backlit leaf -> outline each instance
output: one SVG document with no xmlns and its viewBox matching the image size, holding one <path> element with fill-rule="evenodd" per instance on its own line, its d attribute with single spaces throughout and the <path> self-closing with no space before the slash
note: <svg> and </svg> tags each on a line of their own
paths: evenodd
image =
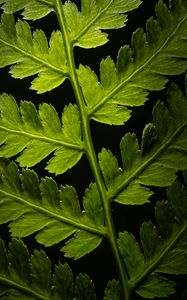
<svg viewBox="0 0 187 300">
<path fill-rule="evenodd" d="M 85 0 L 81 0 L 81 11 L 79 11 L 75 3 L 71 1 L 65 2 L 63 8 L 68 28 L 71 35 L 71 38 L 74 43 L 74 45 L 85 48 L 90 48 L 99 46 L 104 44 L 108 41 L 107 34 L 102 31 L 102 29 L 115 29 L 119 28 L 124 27 L 127 19 L 126 13 L 138 7 L 142 3 L 138 0 L 131 0 L 127 1 L 117 0 L 107 0 L 99 1 L 91 0 L 89 1 Z"/>
<path fill-rule="evenodd" d="M 11 14 L 17 11 L 24 9 L 23 11 L 23 15 L 25 19 L 31 19 L 35 20 L 43 17 L 49 14 L 53 9 L 52 7 L 53 1 L 51 0 L 38 1 L 36 0 L 13 0 L 15 1 L 9 0 L 1 0 L 0 3 L 5 3 L 2 7 L 5 12 Z"/>
<path fill-rule="evenodd" d="M 122 124 L 128 120 L 130 116 L 130 107 L 139 106 L 143 104 L 147 99 L 148 91 L 163 89 L 168 79 L 162 75 L 175 75 L 185 72 L 187 64 L 187 46 L 186 48 L 187 32 L 186 19 L 187 9 L 185 1 L 172 0 L 172 8 L 168 9 L 162 0 L 160 0 L 156 7 L 156 15 L 157 19 L 150 18 L 147 23 L 146 28 L 146 34 L 140 28 L 135 31 L 132 37 L 131 44 L 131 48 L 127 45 L 121 47 L 118 54 L 116 66 L 110 57 L 103 59 L 100 64 L 100 83 L 95 73 L 89 67 L 80 65 L 78 71 L 79 81 L 81 85 L 86 102 L 89 108 L 89 113 L 92 119 L 102 123 L 113 124 L 118 125 Z M 161 22 L 159 21 L 167 18 L 168 22 Z M 95 94 L 91 93 L 92 88 Z M 119 117 L 116 116 L 119 111 Z M 111 113 L 112 108 L 114 114 Z"/>
<path fill-rule="evenodd" d="M 38 112 L 32 102 L 21 102 L 20 109 L 16 103 L 15 99 L 11 96 L 5 94 L 0 97 L 0 111 L 1 115 L 0 124 L 0 141 L 2 145 L 0 149 L 0 156 L 9 157 L 20 154 L 17 160 L 21 166 L 31 167 L 35 165 L 52 153 L 55 155 L 50 159 L 46 168 L 50 172 L 58 174 L 64 173 L 68 169 L 74 166 L 80 159 L 82 155 L 82 145 L 79 115 L 77 106 L 71 104 L 65 107 L 62 117 L 63 124 L 62 125 L 57 113 L 53 106 L 45 103 L 40 105 Z M 71 120 L 75 120 L 76 122 L 72 124 Z"/>
<path fill-rule="evenodd" d="M 122 139 L 120 145 L 123 170 L 119 169 L 117 161 L 115 157 L 103 150 L 100 155 L 100 167 L 104 176 L 105 181 L 109 191 L 109 199 L 127 205 L 131 204 L 140 205 L 149 202 L 150 196 L 152 195 L 151 186 L 157 186 L 161 187 L 170 186 L 176 178 L 176 170 L 180 169 L 183 170 L 187 168 L 187 144 L 185 143 L 187 131 L 187 103 L 186 99 L 182 93 L 177 87 L 172 85 L 168 93 L 168 109 L 166 105 L 158 101 L 153 109 L 153 123 L 145 127 L 142 138 L 141 149 L 135 135 L 128 132 Z M 185 217 L 187 213 L 183 208 L 180 213 Z M 108 177 L 110 177 L 111 187 L 108 183 Z M 181 187 L 179 187 L 180 193 L 184 194 Z M 182 203 L 178 206 L 176 207 L 184 207 Z"/>
<path fill-rule="evenodd" d="M 36 234 L 36 240 L 46 246 L 51 246 L 69 238 L 69 242 L 61 249 L 65 251 L 67 256 L 78 258 L 88 253 L 97 247 L 105 234 L 102 207 L 99 198 L 97 204 L 93 204 L 89 201 L 92 201 L 92 192 L 96 191 L 96 187 L 88 189 L 86 193 L 86 200 L 83 201 L 83 213 L 81 211 L 78 197 L 74 188 L 68 185 L 60 187 L 60 191 L 52 178 L 43 178 L 40 183 L 35 172 L 30 170 L 23 170 L 22 174 L 19 174 L 16 164 L 1 158 L 0 169 L 0 223 L 10 222 L 9 227 L 13 236 L 20 237 L 25 237 L 31 234 Z M 17 256 L 15 268 L 19 268 L 20 264 L 18 260 L 22 258 L 22 262 L 25 266 L 24 255 L 21 251 L 21 257 Z M 98 208 L 100 209 L 100 214 L 98 218 L 94 218 L 93 210 Z M 24 277 L 20 268 L 20 278 Z M 44 259 L 40 256 L 39 260 Z M 12 277 L 14 273 L 12 270 Z M 85 202 L 85 211 L 84 209 Z"/>
<path fill-rule="evenodd" d="M 133 235 L 126 232 L 120 233 L 118 241 L 120 251 L 128 271 L 130 278 L 129 285 L 134 288 L 139 295 L 147 299 L 152 299 L 156 297 L 166 297 L 174 293 L 175 293 L 175 283 L 162 276 L 162 273 L 167 274 L 174 274 L 178 275 L 187 273 L 187 245 L 186 241 L 187 227 L 187 214 L 181 218 L 177 217 L 178 212 L 176 209 L 179 200 L 184 204 L 182 208 L 185 212 L 187 205 L 187 201 L 185 201 L 187 192 L 186 188 L 183 186 L 183 193 L 179 188 L 179 184 L 173 182 L 173 185 L 168 188 L 168 201 L 157 202 L 155 212 L 158 225 L 161 230 L 162 235 L 159 234 L 157 229 L 152 222 L 144 222 L 140 230 L 140 236 L 143 253 L 140 246 Z M 166 212 L 166 218 L 165 220 L 163 213 Z M 162 214 L 162 208 L 164 209 Z"/>
<path fill-rule="evenodd" d="M 10 69 L 11 75 L 15 78 L 24 78 L 33 75 L 38 74 L 38 77 L 33 80 L 32 83 L 31 88 L 35 90 L 39 93 L 43 93 L 52 90 L 58 86 L 66 79 L 67 69 L 67 64 L 62 36 L 60 31 L 53 31 L 48 45 L 47 39 L 43 31 L 37 30 L 32 33 L 30 28 L 27 22 L 19 21 L 15 24 L 13 15 L 3 14 L 1 19 L 0 30 L 0 68 L 14 64 Z M 31 1 L 36 2 L 40 5 L 42 4 L 37 1 Z"/>
<path fill-rule="evenodd" d="M 71 269 L 67 263 L 63 264 L 60 263 L 54 266 L 54 273 L 52 273 L 51 266 L 51 262 L 45 253 L 42 251 L 35 250 L 33 254 L 29 256 L 27 248 L 21 240 L 14 238 L 10 244 L 10 249 L 6 250 L 2 239 L 0 239 L 0 252 L 6 259 L 6 253 L 8 252 L 7 260 L 3 261 L 3 264 L 0 264 L 0 294 L 2 299 L 11 300 L 21 299 L 22 300 L 50 299 L 57 300 L 63 300 L 61 299 L 71 300 L 78 296 L 80 300 L 94 300 L 96 299 L 94 286 L 92 280 L 86 275 L 81 274 L 75 278 L 74 277 Z M 21 257 L 23 257 L 23 261 L 21 261 Z M 19 266 L 20 263 L 20 270 Z"/>
<path fill-rule="evenodd" d="M 90 233 L 81 231 L 76 233 L 74 238 L 70 239 L 62 248 L 62 251 L 65 252 L 65 256 L 68 257 L 74 257 L 74 259 L 78 259 L 83 256 L 94 250 L 100 244 L 102 240 L 102 237 L 97 236 Z"/>
</svg>

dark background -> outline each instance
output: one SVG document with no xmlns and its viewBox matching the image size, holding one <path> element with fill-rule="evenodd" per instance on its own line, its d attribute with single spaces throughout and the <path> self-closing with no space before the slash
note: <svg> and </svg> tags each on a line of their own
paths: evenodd
<svg viewBox="0 0 187 300">
<path fill-rule="evenodd" d="M 184 90 L 184 74 L 169 78 L 170 80 L 165 89 L 159 92 L 152 92 L 145 106 L 133 109 L 133 113 L 131 119 L 123 126 L 109 126 L 91 121 L 91 127 L 92 135 L 96 151 L 99 152 L 103 146 L 111 151 L 117 156 L 120 162 L 119 147 L 119 143 L 122 137 L 128 131 L 135 132 L 140 140 L 142 131 L 145 125 L 151 121 L 151 112 L 152 108 L 158 99 L 164 100 L 167 88 L 172 81 L 178 83 Z M 98 299 L 102 299 L 103 295 L 103 291 L 108 281 L 114 277 L 117 278 L 115 265 L 108 242 L 104 241 L 95 251 L 77 261 L 69 259 L 64 260 L 63 255 L 59 250 L 61 248 L 61 244 L 48 248 L 38 245 L 33 236 L 24 239 L 31 253 L 35 247 L 44 249 L 54 264 L 60 261 L 67 261 L 73 269 L 75 274 L 81 272 L 89 274 L 95 284 L 98 295 Z M 115 60 L 120 46 L 130 42 L 132 34 L 139 26 L 145 28 L 146 20 L 152 15 L 154 15 L 154 7 L 158 0 L 144 0 L 141 6 L 136 10 L 129 14 L 129 21 L 124 29 L 106 31 L 109 35 L 110 41 L 104 46 L 88 50 L 75 48 L 75 56 L 77 65 L 80 63 L 88 65 L 99 75 L 99 65 L 101 58 L 109 55 Z M 50 102 L 57 110 L 61 114 L 64 106 L 70 102 L 75 101 L 71 87 L 67 79 L 63 85 L 48 93 L 37 95 L 36 92 L 29 89 L 31 81 L 34 77 L 28 79 L 18 80 L 14 79 L 8 74 L 9 68 L 0 69 L 0 93 L 4 92 L 12 94 L 18 101 L 23 100 L 27 100 L 32 101 L 37 107 L 40 102 Z M 124 206 L 112 204 L 112 210 L 117 232 L 125 230 L 131 231 L 138 239 L 138 234 L 139 228 L 143 221 L 149 220 L 151 218 L 154 222 L 154 201 L 165 197 L 165 189 L 160 188 L 155 190 L 155 195 L 152 199 L 152 204 L 140 206 Z M 68 184 L 72 185 L 77 189 L 78 195 L 82 198 L 85 189 L 93 179 L 93 177 L 86 158 L 84 155 L 80 162 L 73 168 L 62 175 L 55 177 L 47 172 L 44 168 L 47 161 L 43 161 L 33 168 L 40 176 L 52 176 L 60 184 Z M 58 24 L 55 16 L 52 12 L 48 17 L 34 22 L 28 21 L 33 28 L 42 28 L 49 38 L 53 29 L 58 29 Z M 177 280 L 177 294 L 168 299 L 175 300 L 187 299 L 187 295 L 182 298 L 182 294 L 186 287 L 187 276 L 171 276 L 171 279 Z M 0 233 L 5 240 L 9 241 L 10 237 L 7 224 L 0 226 Z M 134 295 L 133 300 L 140 299 L 140 297 Z M 168 5 L 168 0 L 164 2 Z M 21 16 L 16 14 L 16 18 Z"/>
</svg>

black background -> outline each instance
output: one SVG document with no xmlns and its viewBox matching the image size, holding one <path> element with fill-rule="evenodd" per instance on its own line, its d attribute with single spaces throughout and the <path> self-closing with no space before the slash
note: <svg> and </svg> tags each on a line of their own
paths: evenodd
<svg viewBox="0 0 187 300">
<path fill-rule="evenodd" d="M 171 77 L 169 82 L 163 90 L 159 92 L 152 92 L 145 106 L 133 109 L 133 113 L 131 119 L 123 126 L 109 126 L 91 121 L 91 128 L 95 149 L 98 152 L 104 147 L 111 150 L 117 156 L 120 162 L 119 147 L 119 143 L 122 137 L 128 131 L 135 132 L 140 140 L 142 131 L 145 125 L 151 121 L 151 112 L 152 108 L 158 99 L 164 100 L 167 88 L 173 81 L 177 83 L 184 89 L 184 74 Z M 49 256 L 54 265 L 60 261 L 67 261 L 73 269 L 75 274 L 81 272 L 89 274 L 95 284 L 98 295 L 98 299 L 102 299 L 103 295 L 103 291 L 108 281 L 114 277 L 117 278 L 115 265 L 108 242 L 104 241 L 95 251 L 77 261 L 69 259 L 64 260 L 63 253 L 59 251 L 61 244 L 48 248 L 38 245 L 33 236 L 24 239 L 28 246 L 30 253 L 35 248 L 43 248 Z M 145 28 L 146 20 L 154 13 L 155 4 L 159 1 L 153 0 L 144 0 L 141 6 L 137 9 L 129 14 L 129 21 L 124 29 L 106 31 L 109 35 L 110 41 L 104 46 L 88 50 L 75 48 L 75 56 L 77 67 L 80 62 L 85 65 L 89 65 L 99 76 L 99 64 L 102 57 L 104 58 L 110 55 L 115 61 L 119 47 L 130 42 L 132 34 L 139 26 Z M 35 77 L 19 80 L 13 79 L 8 73 L 9 67 L 0 70 L 0 93 L 4 92 L 12 94 L 18 101 L 23 100 L 27 100 L 32 101 L 37 107 L 40 102 L 51 102 L 61 115 L 64 106 L 71 102 L 75 102 L 74 96 L 69 82 L 66 80 L 64 84 L 51 92 L 39 95 L 36 92 L 29 89 L 31 80 Z M 112 209 L 116 231 L 130 230 L 138 239 L 138 233 L 140 225 L 151 218 L 154 222 L 154 206 L 155 200 L 165 198 L 165 189 L 155 189 L 155 195 L 152 199 L 152 204 L 140 206 L 124 206 L 113 204 Z M 85 189 L 93 179 L 93 177 L 86 158 L 84 155 L 80 162 L 73 168 L 62 175 L 55 177 L 45 170 L 46 161 L 43 161 L 33 168 L 40 176 L 52 176 L 60 184 L 69 184 L 75 186 L 81 200 Z M 43 19 L 34 22 L 28 21 L 33 28 L 42 28 L 49 38 L 53 29 L 58 29 L 58 24 L 55 16 L 52 12 L 50 15 Z M 171 279 L 177 279 L 177 294 L 168 298 L 174 300 L 187 299 L 182 297 L 182 292 L 186 289 L 187 276 L 179 277 L 171 276 Z M 0 233 L 5 240 L 9 241 L 10 237 L 7 224 L 0 226 Z M 140 299 L 138 296 L 134 295 L 133 300 Z M 16 18 L 22 15 L 16 14 Z M 168 5 L 168 0 L 164 2 Z"/>
</svg>

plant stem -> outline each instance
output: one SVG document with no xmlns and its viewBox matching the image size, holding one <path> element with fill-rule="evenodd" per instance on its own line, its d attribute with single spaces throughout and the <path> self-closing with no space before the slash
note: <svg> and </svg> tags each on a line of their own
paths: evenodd
<svg viewBox="0 0 187 300">
<path fill-rule="evenodd" d="M 56 0 L 55 8 L 58 20 L 61 30 L 65 48 L 69 70 L 69 79 L 72 85 L 75 95 L 79 109 L 82 123 L 83 140 L 84 140 L 86 152 L 87 157 L 94 176 L 103 206 L 105 218 L 105 226 L 107 231 L 106 235 L 109 241 L 116 263 L 120 279 L 124 297 L 125 300 L 130 300 L 130 291 L 128 283 L 128 276 L 125 269 L 119 250 L 111 212 L 110 202 L 107 198 L 105 185 L 99 168 L 97 159 L 91 136 L 89 118 L 86 110 L 86 106 L 84 100 L 80 87 L 77 76 L 73 52 L 73 46 L 70 40 L 68 30 L 66 26 L 61 0 Z"/>
<path fill-rule="evenodd" d="M 100 172 L 92 140 L 90 131 L 89 122 L 87 122 L 87 123 L 84 129 L 85 129 L 85 135 L 87 154 L 88 159 L 95 178 L 97 185 L 98 190 L 102 201 L 105 217 L 105 224 L 107 231 L 107 236 L 115 259 L 122 287 L 125 300 L 130 300 L 129 296 L 130 292 L 128 284 L 128 278 L 121 256 L 119 252 L 116 235 L 114 227 L 113 220 L 111 212 L 110 202 L 108 200 L 106 195 L 106 191 L 102 176 Z"/>
</svg>

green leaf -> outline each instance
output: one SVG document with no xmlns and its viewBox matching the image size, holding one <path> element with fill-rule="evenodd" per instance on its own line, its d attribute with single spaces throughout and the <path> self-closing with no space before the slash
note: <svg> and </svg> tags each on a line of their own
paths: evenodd
<svg viewBox="0 0 187 300">
<path fill-rule="evenodd" d="M 71 269 L 67 263 L 63 264 L 65 265 L 60 264 L 54 268 L 54 274 L 53 279 L 54 283 L 53 298 L 55 300 L 59 300 L 64 299 L 71 300 L 73 299 L 74 289 L 74 277 Z"/>
<path fill-rule="evenodd" d="M 69 186 L 65 185 L 67 186 L 62 186 L 61 189 L 60 196 L 62 201 L 61 202 L 61 208 L 63 209 L 64 213 L 67 217 L 75 218 L 79 219 L 81 216 L 81 211 L 79 202 L 78 197 L 76 193 L 76 191 L 73 187 Z"/>
<path fill-rule="evenodd" d="M 51 0 L 39 0 L 41 1 L 33 0 L 13 0 L 15 1 L 9 0 L 1 0 L 0 3 L 5 3 L 2 7 L 5 13 L 11 14 L 20 10 L 24 9 L 22 13 L 25 19 L 30 19 L 35 20 L 43 17 L 47 15 L 53 10 L 52 5 L 53 5 L 53 1 Z"/>
<path fill-rule="evenodd" d="M 72 235 L 76 230 L 74 226 L 63 224 L 60 226 L 59 227 L 59 222 L 53 222 L 43 230 L 42 230 L 37 234 L 36 238 L 39 243 L 43 244 L 48 247 L 58 243 Z"/>
<path fill-rule="evenodd" d="M 187 233 L 187 214 L 179 217 L 178 210 L 175 208 L 180 206 L 183 202 L 183 209 L 185 212 L 187 205 L 186 197 L 187 193 L 187 190 L 178 183 L 173 183 L 173 185 L 168 188 L 168 201 L 164 201 L 156 203 L 155 213 L 159 228 L 162 236 L 152 222 L 144 222 L 140 230 L 140 236 L 142 249 L 144 254 L 142 254 L 140 246 L 133 235 L 127 232 L 121 233 L 120 232 L 118 242 L 120 251 L 123 258 L 130 278 L 129 282 L 129 286 L 137 292 L 141 296 L 145 298 L 166 297 L 175 292 L 174 287 L 175 283 L 160 275 L 163 274 L 174 274 L 178 275 L 187 273 L 187 245 L 186 241 Z M 164 213 L 166 213 L 166 218 L 164 218 Z M 166 233 L 164 231 L 166 227 Z"/>
<path fill-rule="evenodd" d="M 172 168 L 183 170 L 187 169 L 187 147 L 186 138 L 187 130 L 186 126 L 187 108 L 187 102 L 181 91 L 174 85 L 169 89 L 168 96 L 168 101 L 169 111 L 162 103 L 158 102 L 155 107 L 153 111 L 153 118 L 156 128 L 158 136 L 159 141 L 166 145 L 167 143 L 169 144 L 166 151 L 164 151 L 159 159 L 159 163 L 167 167 Z M 172 137 L 172 131 L 173 133 L 173 140 Z"/>
<path fill-rule="evenodd" d="M 62 146 L 62 150 L 57 150 L 54 157 L 48 162 L 48 166 L 45 168 L 51 172 L 53 172 L 57 175 L 63 173 L 68 169 L 72 167 L 80 160 L 82 156 L 82 152 L 78 150 L 64 149 Z"/>
<path fill-rule="evenodd" d="M 130 118 L 130 110 L 125 107 L 121 106 L 117 106 L 116 104 L 112 103 L 108 103 L 99 109 L 99 111 L 94 114 L 94 118 L 93 118 L 95 121 L 111 125 L 121 125 Z"/>
<path fill-rule="evenodd" d="M 186 220 L 187 216 L 186 212 L 187 204 L 186 206 L 187 193 L 186 186 L 182 186 L 181 182 L 176 181 L 172 186 L 167 189 L 167 193 L 168 199 L 167 207 L 170 205 L 170 210 L 167 208 L 168 213 L 167 211 L 166 216 L 170 217 L 169 218 L 165 219 L 160 217 L 161 228 L 166 226 L 165 223 L 170 219 L 170 224 L 172 219 L 172 212 L 173 214 L 173 219 L 177 220 L 177 222 L 183 225 L 182 229 L 180 233 L 180 239 L 176 241 L 176 247 L 174 250 L 167 254 L 165 258 L 161 263 L 159 267 L 163 272 L 174 274 L 186 274 L 186 265 L 187 247 L 187 243 Z M 157 209 L 158 213 L 158 216 L 162 216 L 160 210 Z M 173 223 L 169 227 L 170 232 L 172 231 Z"/>
<path fill-rule="evenodd" d="M 141 205 L 149 202 L 149 200 L 148 200 L 153 193 L 152 191 L 147 188 L 142 186 L 135 181 L 131 183 L 120 193 L 120 194 L 116 196 L 114 200 L 119 203 L 121 204 L 128 205 Z"/>
<path fill-rule="evenodd" d="M 183 186 L 180 182 L 176 181 L 167 191 L 167 194 L 168 200 L 170 204 L 171 205 L 175 215 L 180 222 L 185 221 L 187 216 L 187 204 L 186 206 L 187 200 L 187 192 L 186 187 Z"/>
<path fill-rule="evenodd" d="M 162 276 L 154 275 L 153 275 L 149 277 L 145 284 L 141 285 L 141 287 L 137 289 L 137 294 L 146 299 L 152 299 L 156 297 L 160 298 L 165 297 L 167 297 L 175 293 L 175 288 L 174 290 L 175 283 L 172 281 Z"/>
<path fill-rule="evenodd" d="M 88 67 L 80 66 L 78 71 L 79 81 L 83 91 L 84 97 L 89 109 L 89 114 L 91 118 L 102 123 L 118 125 L 122 124 L 127 121 L 130 116 L 130 107 L 139 106 L 143 104 L 147 99 L 148 91 L 163 89 L 168 79 L 162 75 L 175 75 L 185 72 L 187 65 L 187 49 L 186 45 L 187 33 L 186 16 L 187 12 L 187 8 L 184 1 L 173 0 L 172 8 L 168 10 L 165 4 L 160 0 L 156 7 L 156 13 L 157 19 L 150 18 L 147 23 L 146 28 L 146 33 L 141 29 L 136 30 L 132 37 L 131 45 L 132 49 L 126 45 L 119 50 L 116 67 L 110 56 L 102 60 L 100 66 L 100 83 L 95 73 Z M 162 22 L 163 19 L 167 19 L 169 22 Z M 94 98 L 93 95 L 92 90 L 94 90 Z"/>
<path fill-rule="evenodd" d="M 130 234 L 126 231 L 122 233 L 119 233 L 118 243 L 120 251 L 125 262 L 126 267 L 128 272 L 131 277 L 133 277 L 143 269 L 144 263 L 144 258 L 141 252 L 141 250 L 138 243 L 136 241 L 135 237 L 131 234 Z"/>
<path fill-rule="evenodd" d="M 178 250 L 183 253 L 187 254 L 187 234 L 184 233 L 183 237 L 182 237 L 177 245 L 177 250 Z"/>
<path fill-rule="evenodd" d="M 53 223 L 53 220 L 47 215 L 39 213 L 38 214 L 34 213 L 28 213 L 24 214 L 24 219 L 20 217 L 20 218 L 16 220 L 9 226 L 11 229 L 12 234 L 15 236 L 21 237 L 25 237 L 34 233 L 40 230 L 45 226 L 49 225 Z"/>
<path fill-rule="evenodd" d="M 119 169 L 117 159 L 104 149 L 100 155 L 100 166 L 107 186 L 109 191 L 108 195 L 108 199 L 124 204 L 140 205 L 149 202 L 149 199 L 152 194 L 150 187 L 155 186 L 163 187 L 172 185 L 176 177 L 176 170 L 180 169 L 183 170 L 187 167 L 187 146 L 186 142 L 187 128 L 187 101 L 183 94 L 176 86 L 172 85 L 168 93 L 168 107 L 163 103 L 158 101 L 153 109 L 153 123 L 146 126 L 143 132 L 141 146 L 141 150 L 134 133 L 128 133 L 121 139 L 120 148 L 122 164 L 123 170 Z M 184 217 L 187 211 L 183 211 Z M 182 207 L 182 202 L 178 207 Z M 108 184 L 110 180 L 111 185 Z"/>
<path fill-rule="evenodd" d="M 81 65 L 79 66 L 78 72 L 79 80 L 81 87 L 83 91 L 84 97 L 88 106 L 95 107 L 100 100 L 101 99 L 105 98 L 105 90 L 103 86 L 98 82 L 98 79 L 96 75 L 89 67 L 85 67 Z M 93 120 L 103 123 L 113 125 L 121 125 L 130 118 L 130 110 L 123 106 L 119 105 L 118 104 L 115 99 L 110 99 L 110 102 L 105 103 L 102 107 L 102 104 L 97 111 L 95 111 L 94 115 L 91 116 Z M 93 95 L 92 90 L 94 90 L 94 98 Z M 107 69 L 106 72 L 107 74 Z"/>
<path fill-rule="evenodd" d="M 6 274 L 7 272 L 7 254 L 6 256 L 5 246 L 3 241 L 0 237 L 0 274 Z"/>
<path fill-rule="evenodd" d="M 72 239 L 71 239 L 63 246 L 61 250 L 64 252 L 66 257 L 74 257 L 74 259 L 78 259 L 83 256 L 84 256 L 92 251 L 96 248 L 98 247 L 102 240 L 102 236 L 98 236 L 85 231 L 78 231 Z"/>
<path fill-rule="evenodd" d="M 138 141 L 135 134 L 133 133 L 127 133 L 122 139 L 120 143 L 120 150 L 122 161 L 122 165 L 125 172 L 129 172 L 136 166 L 137 166 L 141 158 L 140 153 Z"/>
<path fill-rule="evenodd" d="M 152 123 L 148 123 L 144 128 L 143 130 L 141 144 L 141 153 L 144 154 L 149 151 L 150 148 L 152 148 L 157 140 L 157 134 L 155 128 L 155 127 Z"/>
<path fill-rule="evenodd" d="M 104 223 L 101 207 L 100 212 L 99 224 L 95 222 L 96 218 L 94 218 L 92 209 L 99 209 L 99 199 L 97 205 L 93 205 L 89 202 L 93 199 L 87 196 L 85 211 L 81 212 L 79 201 L 75 190 L 68 185 L 64 186 L 59 190 L 55 182 L 50 178 L 43 178 L 40 183 L 35 172 L 30 170 L 24 170 L 20 175 L 16 164 L 8 161 L 1 158 L 0 171 L 0 224 L 10 222 L 9 227 L 13 236 L 22 237 L 37 233 L 36 240 L 46 246 L 51 246 L 64 240 L 71 237 L 66 246 L 61 249 L 65 251 L 67 256 L 78 258 L 88 253 L 97 247 L 105 234 L 103 223 Z M 89 223 L 84 221 L 89 219 Z M 92 193 L 92 190 L 86 192 Z M 75 237 L 71 236 L 75 233 Z M 96 186 L 93 190 L 96 191 Z M 22 259 L 25 266 L 24 259 Z M 84 210 L 84 202 L 83 207 Z"/>
<path fill-rule="evenodd" d="M 1 285 L 0 288 L 0 293 L 1 299 L 5 294 L 6 296 L 7 290 L 7 286 L 5 285 Z"/>
<path fill-rule="evenodd" d="M 81 274 L 75 278 L 74 277 L 71 269 L 67 263 L 63 264 L 60 263 L 54 266 L 54 272 L 52 275 L 51 262 L 44 251 L 35 250 L 33 254 L 29 257 L 28 250 L 22 241 L 14 238 L 9 245 L 9 251 L 6 251 L 3 241 L 0 239 L 0 258 L 2 260 L 2 264 L 0 264 L 0 295 L 3 299 L 12 300 L 21 299 L 26 300 L 45 299 L 62 300 L 60 299 L 71 300 L 77 297 L 81 300 L 96 300 L 95 289 L 92 280 L 86 275 Z"/>
<path fill-rule="evenodd" d="M 59 192 L 58 191 L 58 187 L 56 183 L 53 179 L 49 177 L 46 177 L 41 179 L 40 187 L 40 191 L 39 191 L 38 195 L 40 199 L 40 197 L 39 193 L 41 192 L 41 195 L 43 199 L 42 203 L 46 205 L 50 205 L 53 209 L 55 211 L 59 204 L 60 198 Z"/>
<path fill-rule="evenodd" d="M 34 300 L 36 299 L 35 296 L 29 295 L 20 291 L 14 289 L 10 289 L 7 294 L 6 294 L 4 299 L 13 300 L 21 299 L 26 300 Z"/>
<path fill-rule="evenodd" d="M 27 284 L 29 279 L 29 254 L 27 249 L 23 242 L 20 240 L 16 240 L 16 239 L 10 243 L 9 246 L 8 259 L 9 263 L 8 265 L 8 269 L 10 276 L 11 280 L 18 282 L 18 283 Z"/>
<path fill-rule="evenodd" d="M 74 45 L 85 48 L 90 48 L 99 46 L 104 44 L 108 41 L 107 36 L 101 29 L 115 29 L 119 28 L 124 27 L 127 19 L 126 13 L 138 7 L 142 3 L 138 0 L 129 0 L 128 2 L 120 0 L 111 0 L 98 1 L 90 0 L 92 1 L 81 0 L 81 10 L 80 12 L 74 2 L 68 1 L 63 5 L 63 9 L 68 29 L 70 33 Z"/>
<path fill-rule="evenodd" d="M 173 227 L 173 221 L 174 215 L 170 205 L 169 205 L 168 201 L 158 201 L 155 207 L 155 215 L 157 222 L 159 225 L 159 231 L 161 232 L 162 236 L 167 238 L 168 237 L 171 235 Z"/>
<path fill-rule="evenodd" d="M 102 172 L 106 185 L 107 186 L 109 191 L 112 192 L 118 184 L 120 182 L 123 180 L 122 173 L 121 169 L 118 166 L 118 162 L 116 158 L 111 152 L 103 148 L 101 152 L 98 156 L 100 168 Z M 116 196 L 115 201 L 122 204 L 134 204 L 132 205 L 140 204 L 138 205 L 143 204 L 150 201 L 147 201 L 152 194 L 150 190 L 142 186 L 138 183 L 135 181 L 131 183 L 130 183 L 120 194 Z M 123 161 L 125 160 L 124 158 Z"/>
<path fill-rule="evenodd" d="M 38 73 L 38 77 L 33 80 L 32 83 L 31 88 L 35 90 L 39 93 L 43 93 L 52 90 L 61 84 L 67 78 L 67 71 L 66 58 L 61 31 L 53 31 L 48 45 L 47 38 L 42 30 L 37 30 L 32 33 L 28 23 L 19 20 L 15 25 L 13 15 L 3 14 L 1 19 L 0 30 L 0 66 L 1 68 L 6 66 L 13 65 L 10 70 L 11 75 L 15 78 L 24 78 Z M 60 47 L 61 51 L 58 50 Z"/>
<path fill-rule="evenodd" d="M 42 293 L 37 293 L 37 288 L 40 284 L 40 279 L 35 286 L 31 286 L 30 271 L 30 260 L 28 251 L 26 247 L 22 241 L 17 239 L 13 239 L 9 245 L 9 250 L 7 252 L 1 239 L 1 243 L 2 247 L 1 248 L 1 252 L 3 252 L 6 258 L 6 251 L 7 253 L 7 258 L 4 263 L 0 265 L 0 286 L 6 286 L 6 293 L 3 299 L 18 299 L 18 298 L 26 300 L 33 300 L 37 298 L 41 299 L 41 298 L 45 293 L 45 289 L 40 292 Z M 51 285 L 50 290 L 48 296 L 50 295 L 51 291 Z M 46 274 L 44 272 L 43 276 L 44 278 Z"/>
<path fill-rule="evenodd" d="M 91 183 L 88 189 L 86 189 L 84 198 L 83 199 L 83 204 L 85 211 L 84 218 L 85 216 L 85 222 L 88 223 L 95 224 L 96 226 L 105 225 L 103 224 L 104 218 L 103 209 L 101 201 L 97 188 L 96 183 Z"/>
<path fill-rule="evenodd" d="M 90 279 L 88 275 L 84 274 L 80 274 L 76 277 L 75 284 L 76 284 L 75 291 L 77 299 L 82 300 L 96 300 L 95 288 L 93 283 L 91 279 Z"/>
<path fill-rule="evenodd" d="M 58 174 L 64 173 L 68 169 L 74 166 L 80 159 L 82 155 L 82 143 L 79 114 L 77 106 L 71 104 L 65 107 L 62 116 L 63 126 L 61 123 L 57 113 L 53 106 L 45 103 L 40 105 L 38 112 L 31 102 L 22 101 L 19 108 L 16 103 L 15 99 L 11 96 L 5 94 L 0 97 L 0 111 L 1 115 L 0 124 L 0 141 L 2 145 L 0 149 L 0 156 L 9 157 L 20 154 L 17 160 L 20 164 L 22 166 L 30 167 L 35 165 L 52 153 L 55 155 L 50 159 L 46 168 L 50 172 Z M 72 119 L 77 123 L 71 123 Z"/>
<path fill-rule="evenodd" d="M 153 185 L 162 187 L 168 186 L 174 181 L 176 177 L 175 172 L 171 169 L 167 168 L 162 165 L 158 163 L 154 163 L 147 167 L 146 169 L 143 173 L 143 174 L 139 176 L 138 181 L 140 183 L 147 185 Z"/>
<path fill-rule="evenodd" d="M 186 274 L 187 272 L 187 253 L 183 253 L 182 251 L 176 250 L 174 248 L 174 250 L 167 254 L 164 258 L 160 263 L 157 270 L 159 272 L 170 274 L 177 274 L 175 275 Z"/>
<path fill-rule="evenodd" d="M 161 237 L 160 237 L 156 228 L 150 220 L 148 223 L 146 222 L 143 223 L 140 229 L 140 236 L 145 259 L 149 260 L 149 259 L 154 257 L 154 255 L 156 255 L 160 249 L 162 245 L 162 242 Z"/>
<path fill-rule="evenodd" d="M 45 294 L 46 296 L 50 295 L 52 283 L 51 272 L 51 263 L 49 259 L 43 251 L 39 251 L 35 250 L 33 255 L 31 255 L 30 263 L 31 277 L 31 287 L 37 292 Z"/>
<path fill-rule="evenodd" d="M 112 281 L 109 281 L 105 290 L 105 295 L 104 300 L 122 300 L 123 298 L 122 292 L 120 284 L 120 282 L 113 279 Z"/>
<path fill-rule="evenodd" d="M 112 152 L 108 150 L 108 152 L 104 147 L 101 152 L 100 152 L 98 156 L 100 168 L 102 172 L 106 185 L 108 188 L 110 185 L 114 185 L 114 181 L 113 183 L 114 178 L 121 174 L 120 170 L 118 166 L 118 162 L 115 156 L 113 156 Z"/>
</svg>

